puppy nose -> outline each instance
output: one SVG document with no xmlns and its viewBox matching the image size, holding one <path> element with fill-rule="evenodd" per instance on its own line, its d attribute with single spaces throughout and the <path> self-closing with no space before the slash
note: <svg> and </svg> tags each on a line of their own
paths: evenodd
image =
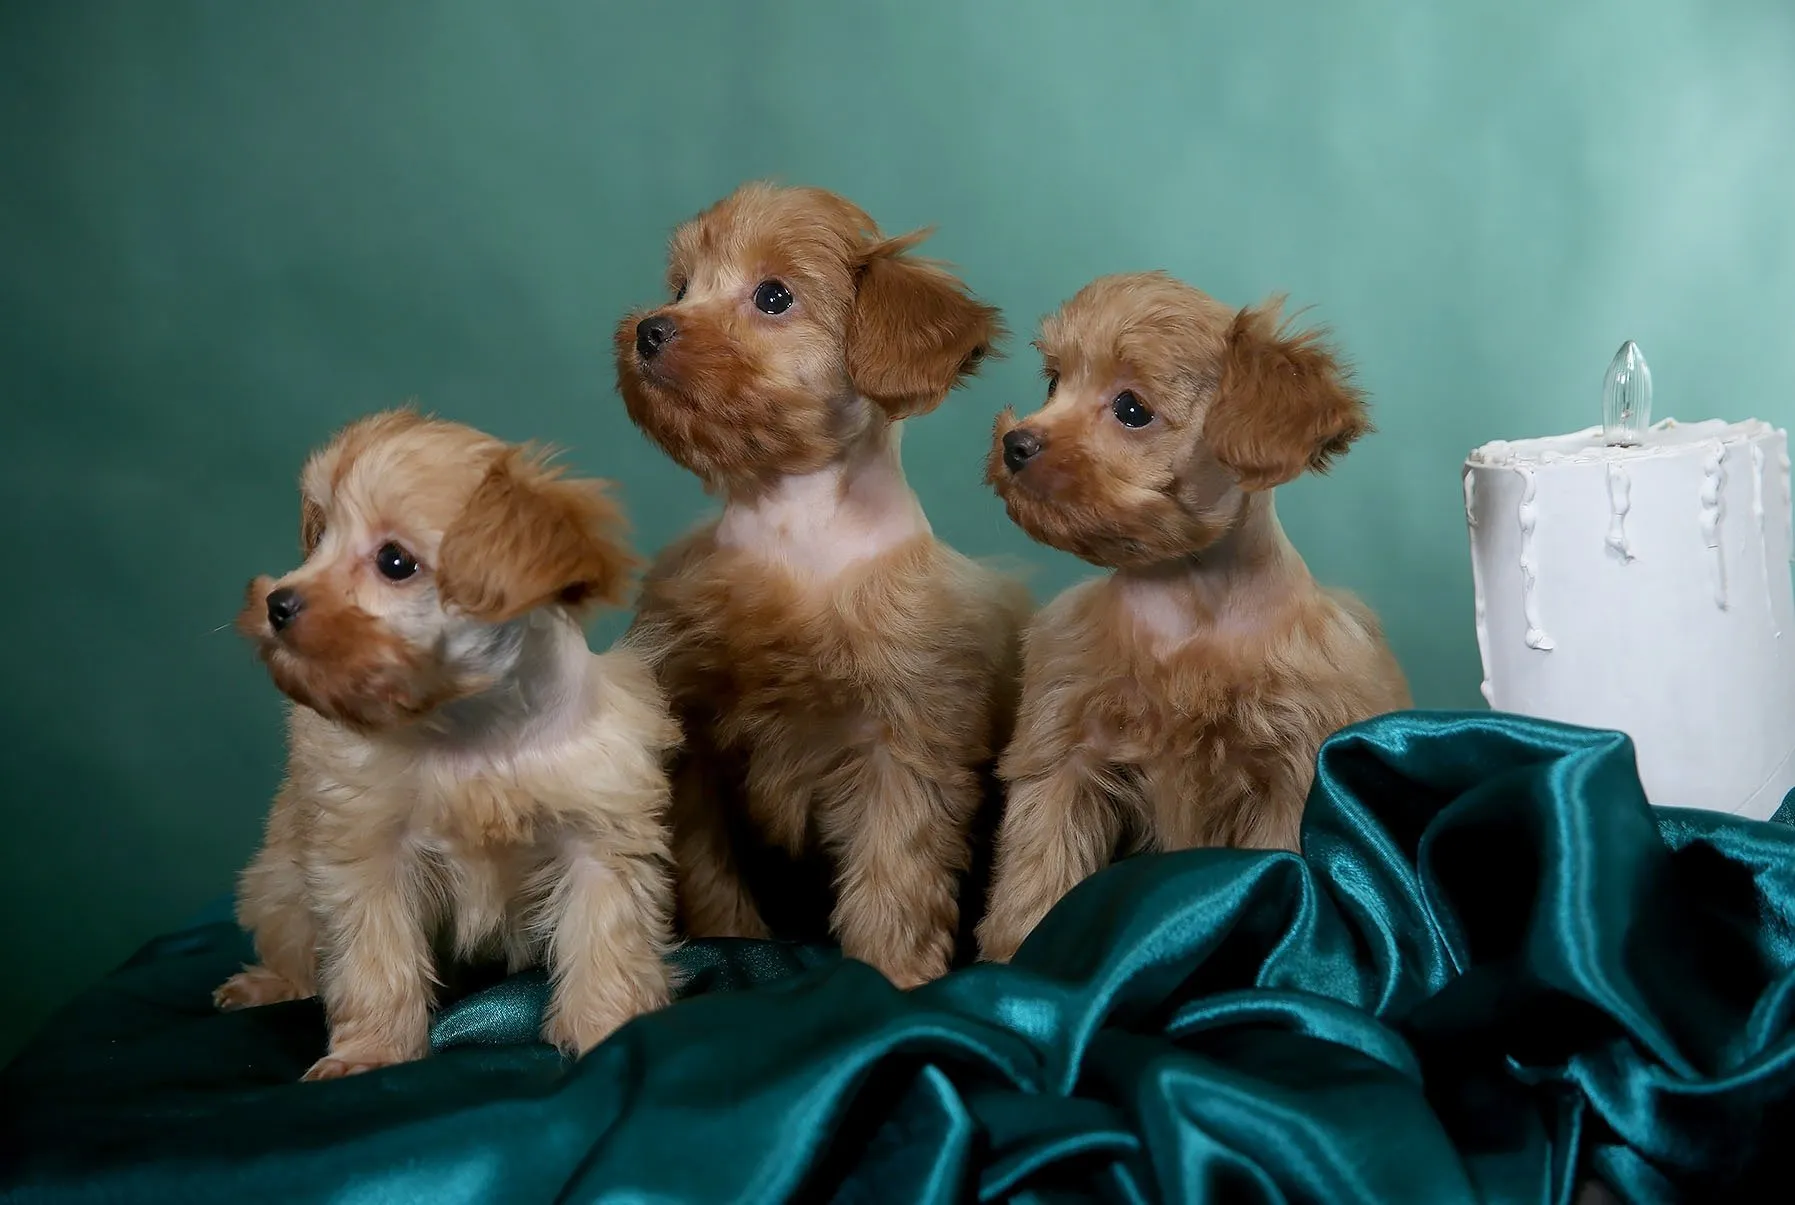
<svg viewBox="0 0 1795 1205">
<path fill-rule="evenodd" d="M 1004 464 L 1013 473 L 1018 472 L 1043 449 L 1043 441 L 1037 433 L 1025 427 L 1018 427 L 1006 432 L 1002 439 Z"/>
<path fill-rule="evenodd" d="M 297 591 L 289 587 L 281 587 L 269 593 L 267 600 L 267 612 L 271 627 L 278 632 L 284 630 L 304 608 L 304 598 Z"/>
<path fill-rule="evenodd" d="M 672 319 L 664 315 L 657 315 L 642 320 L 637 327 L 636 347 L 640 355 L 645 359 L 652 359 L 657 355 L 662 346 L 676 336 L 677 328 Z"/>
</svg>

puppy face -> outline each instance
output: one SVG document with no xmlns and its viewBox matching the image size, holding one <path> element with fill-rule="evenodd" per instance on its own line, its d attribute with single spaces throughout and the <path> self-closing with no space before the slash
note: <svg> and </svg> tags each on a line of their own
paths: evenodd
<svg viewBox="0 0 1795 1205">
<path fill-rule="evenodd" d="M 278 579 L 264 576 L 251 581 L 237 628 L 253 641 L 278 687 L 297 702 L 364 733 L 407 723 L 452 700 L 476 694 L 501 679 L 519 650 L 523 618 L 543 607 L 578 608 L 621 600 L 634 561 L 622 539 L 620 513 L 597 482 L 561 479 L 538 455 L 459 425 L 396 410 L 355 422 L 308 460 L 301 478 L 301 566 Z"/>
<path fill-rule="evenodd" d="M 626 316 L 614 335 L 619 390 L 633 421 L 670 456 L 715 488 L 745 487 L 820 468 L 877 422 L 930 411 L 991 352 L 1004 331 L 996 310 L 973 300 L 962 283 L 942 268 L 908 254 L 925 235 L 884 238 L 864 211 L 837 195 L 816 189 L 749 184 L 678 228 L 672 239 L 668 278 L 670 303 Z"/>
<path fill-rule="evenodd" d="M 1316 332 L 1292 334 L 1281 329 L 1278 300 L 1236 312 L 1161 272 L 1104 277 L 1090 283 L 1044 322 L 1038 342 L 1048 382 L 1047 404 L 1022 421 L 1008 410 L 998 418 L 986 474 L 1014 521 L 1037 540 L 1106 567 L 1140 567 L 1199 552 L 1238 522 L 1249 493 L 1272 488 L 1308 470 L 1321 471 L 1369 427 L 1363 400 Z"/>
</svg>

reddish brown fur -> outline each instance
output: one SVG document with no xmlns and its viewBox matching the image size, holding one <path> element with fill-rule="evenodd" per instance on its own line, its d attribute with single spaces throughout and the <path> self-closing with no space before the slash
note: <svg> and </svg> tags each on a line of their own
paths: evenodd
<svg viewBox="0 0 1795 1205">
<path fill-rule="evenodd" d="M 805 854 L 813 831 L 839 868 L 841 896 L 833 925 L 845 949 L 907 987 L 946 970 L 959 917 L 955 878 L 968 864 L 967 830 L 982 796 L 976 770 L 999 752 L 1013 720 L 1016 628 L 1024 605 L 1020 593 L 1001 593 L 974 567 L 934 541 L 916 540 L 859 570 L 832 595 L 772 577 L 701 532 L 671 550 L 645 583 L 639 635 L 667 643 L 660 679 L 683 709 L 693 749 L 675 775 L 674 838 L 682 918 L 694 936 L 768 936 L 741 881 L 718 803 L 740 787 L 751 822 L 766 839 L 794 855 Z"/>
<path fill-rule="evenodd" d="M 968 296 L 963 286 L 941 267 L 906 254 L 922 235 L 885 239 L 865 212 L 839 196 L 817 189 L 747 185 L 675 231 L 670 252 L 669 287 L 692 296 L 624 318 L 615 335 L 618 386 L 632 420 L 671 457 L 716 489 L 751 489 L 781 476 L 819 470 L 870 429 L 876 415 L 858 399 L 874 402 L 887 420 L 932 411 L 1005 334 L 998 312 Z M 651 365 L 634 354 L 637 323 L 657 314 L 674 318 L 680 334 Z M 756 283 L 771 278 L 787 282 L 801 301 L 777 321 L 757 312 L 749 298 Z"/>
<path fill-rule="evenodd" d="M 959 913 L 955 878 L 968 862 L 968 826 L 982 798 L 976 770 L 1007 740 L 1013 706 L 1017 630 L 1028 609 L 1025 590 L 936 542 L 902 476 L 893 421 L 934 409 L 1003 334 L 1000 319 L 945 270 L 907 254 L 920 236 L 886 239 L 852 203 L 818 190 L 748 185 L 680 228 L 673 238 L 669 284 L 683 299 L 625 320 L 617 332 L 618 383 L 631 416 L 669 455 L 726 496 L 725 514 L 664 553 L 647 574 L 631 642 L 652 657 L 685 722 L 689 746 L 675 774 L 672 821 L 682 921 L 693 936 L 767 936 L 759 908 L 741 880 L 726 807 L 741 797 L 751 825 L 775 844 L 800 854 L 816 841 L 837 867 L 833 928 L 847 954 L 872 963 L 903 987 L 940 975 L 949 965 Z M 650 361 L 636 352 L 636 323 L 653 314 L 673 318 L 679 333 Z M 783 316 L 756 311 L 752 290 L 767 277 L 788 283 L 797 300 Z"/>
<path fill-rule="evenodd" d="M 1003 331 L 996 311 L 969 298 L 962 284 L 945 269 L 905 254 L 924 237 L 918 233 L 882 241 L 865 249 L 846 339 L 849 378 L 859 395 L 878 404 L 895 420 L 932 410 L 951 389 L 987 355 Z"/>
<path fill-rule="evenodd" d="M 1100 278 L 1046 320 L 1039 343 L 1051 384 L 1048 405 L 1021 424 L 1008 412 L 998 422 L 987 475 L 1015 520 L 1036 538 L 1118 572 L 1067 590 L 1035 619 L 1025 636 L 1021 714 L 999 770 L 1009 789 L 989 912 L 979 928 L 983 956 L 1005 960 L 1059 897 L 1126 848 L 1172 849 L 1216 845 L 1295 849 L 1317 749 L 1327 735 L 1364 717 L 1410 705 L 1407 686 L 1373 615 L 1354 598 L 1317 587 L 1276 521 L 1270 488 L 1308 469 L 1319 471 L 1369 428 L 1362 397 L 1317 334 L 1280 330 L 1277 302 L 1234 313 L 1194 289 L 1159 273 Z M 1004 464 L 1003 436 L 1020 426 L 1041 437 L 1040 452 L 1014 471 Z M 1130 391 L 1154 416 L 1138 430 L 1121 424 L 1111 407 L 1121 392 Z"/>
<path fill-rule="evenodd" d="M 439 671 L 426 651 L 401 638 L 335 588 L 314 591 L 304 621 L 277 640 L 267 628 L 267 598 L 274 586 L 273 578 L 259 577 L 250 583 L 236 627 L 254 642 L 277 688 L 293 700 L 344 726 L 367 733 L 406 723 L 473 689 Z"/>
<path fill-rule="evenodd" d="M 1370 430 L 1361 393 L 1347 381 L 1318 330 L 1294 334 L 1279 328 L 1280 298 L 1258 309 L 1244 309 L 1235 316 L 1228 331 L 1219 395 L 1204 419 L 1203 439 L 1213 453 L 1250 490 L 1266 490 L 1294 479 L 1304 471 L 1325 472 L 1333 459 Z"/>
<path fill-rule="evenodd" d="M 490 623 L 503 623 L 553 601 L 577 609 L 621 603 L 638 560 L 623 543 L 624 517 L 598 480 L 567 480 L 529 448 L 511 448 L 500 454 L 442 542 L 437 576 L 442 597 Z"/>
</svg>

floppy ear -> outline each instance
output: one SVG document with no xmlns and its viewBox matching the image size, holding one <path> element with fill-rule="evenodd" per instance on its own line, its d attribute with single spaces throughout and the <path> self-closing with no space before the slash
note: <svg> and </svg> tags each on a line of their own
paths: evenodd
<svg viewBox="0 0 1795 1205">
<path fill-rule="evenodd" d="M 1235 317 L 1228 332 L 1218 393 L 1204 421 L 1204 440 L 1247 490 L 1265 490 L 1287 482 L 1306 471 L 1325 472 L 1334 457 L 1344 453 L 1353 441 L 1372 430 L 1363 396 L 1316 330 L 1292 334 L 1281 323 L 1282 298 L 1272 298 L 1261 306 L 1244 308 Z"/>
<path fill-rule="evenodd" d="M 436 571 L 439 596 L 488 623 L 503 623 L 549 603 L 574 608 L 621 603 L 636 560 L 625 542 L 623 515 L 598 480 L 567 480 L 545 463 L 546 456 L 527 448 L 510 448 L 500 455 L 441 542 Z"/>
<path fill-rule="evenodd" d="M 897 419 L 933 410 L 988 355 L 998 354 L 995 346 L 1006 333 L 998 310 L 975 300 L 961 281 L 939 265 L 909 256 L 906 252 L 928 235 L 923 231 L 876 243 L 868 250 L 862 264 L 847 334 L 847 366 L 856 391 Z"/>
</svg>

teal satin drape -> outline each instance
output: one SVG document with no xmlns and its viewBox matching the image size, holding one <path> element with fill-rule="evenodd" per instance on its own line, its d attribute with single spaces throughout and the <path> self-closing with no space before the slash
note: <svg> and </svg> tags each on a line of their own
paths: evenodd
<svg viewBox="0 0 1795 1205">
<path fill-rule="evenodd" d="M 1404 713 L 1345 730 L 1325 747 L 1304 830 L 1305 856 L 1216 850 L 1135 858 L 1088 880 L 1048 917 L 1009 967 L 975 966 L 907 995 L 823 948 L 700 942 L 677 955 L 690 976 L 681 1004 L 635 1023 L 577 1065 L 530 1041 L 542 1000 L 541 979 L 523 975 L 462 998 L 436 1020 L 433 1058 L 342 1082 L 294 1082 L 323 1046 L 322 1016 L 311 1002 L 216 1015 L 207 994 L 245 952 L 229 925 L 204 925 L 158 941 L 72 1006 L 0 1077 L 0 1193 L 6 1201 L 334 1201 L 947 1201 L 961 1199 L 1280 1202 L 1569 1202 L 1590 1177 L 1631 1201 L 1784 1199 L 1795 1167 L 1795 829 L 1645 805 L 1625 738 L 1508 716 Z"/>
</svg>

